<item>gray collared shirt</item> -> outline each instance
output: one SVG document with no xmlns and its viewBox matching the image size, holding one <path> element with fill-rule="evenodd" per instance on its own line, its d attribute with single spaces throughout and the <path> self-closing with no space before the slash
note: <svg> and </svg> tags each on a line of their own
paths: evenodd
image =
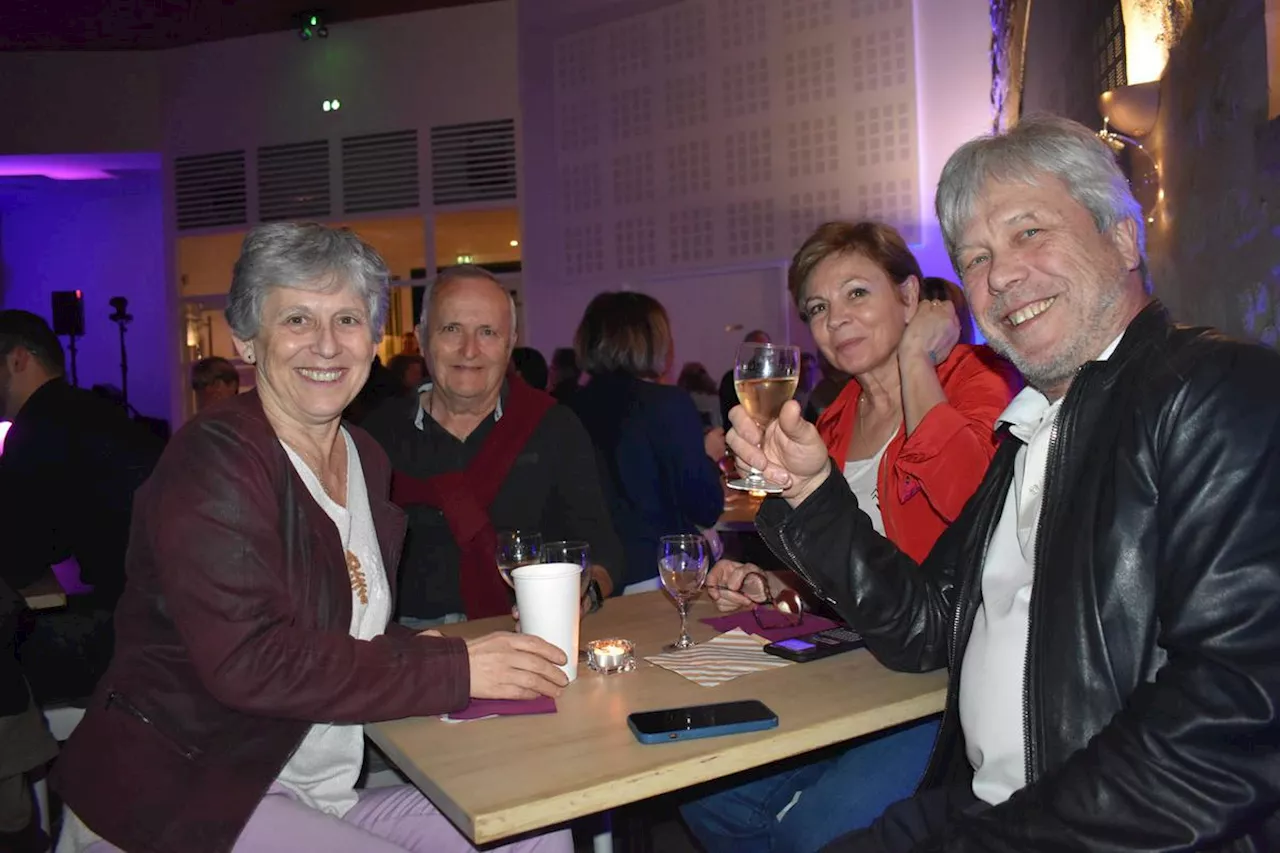
<svg viewBox="0 0 1280 853">
<path fill-rule="evenodd" d="M 420 401 L 420 395 L 424 393 L 430 393 L 433 389 L 433 383 L 427 382 L 420 386 L 417 390 L 419 397 L 419 405 L 415 408 L 414 424 L 417 430 L 424 431 L 424 419 L 427 414 Z M 502 396 L 500 393 L 493 416 L 494 423 L 501 420 L 503 413 L 503 403 Z"/>
</svg>

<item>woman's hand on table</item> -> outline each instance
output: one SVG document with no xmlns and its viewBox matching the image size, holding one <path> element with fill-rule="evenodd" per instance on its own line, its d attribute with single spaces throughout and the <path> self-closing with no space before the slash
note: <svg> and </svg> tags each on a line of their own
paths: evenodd
<svg viewBox="0 0 1280 853">
<path fill-rule="evenodd" d="M 503 632 L 496 632 L 479 638 L 467 639 L 470 673 L 470 695 L 478 699 L 507 699 L 526 700 L 541 696 L 558 697 L 568 682 L 567 675 L 557 667 L 567 663 L 564 652 L 536 636 Z"/>
<path fill-rule="evenodd" d="M 829 452 L 815 426 L 804 419 L 801 408 L 795 400 L 785 402 L 778 418 L 763 431 L 739 404 L 730 411 L 730 418 L 733 426 L 727 435 L 727 442 L 735 456 L 739 472 L 745 477 L 753 468 L 761 472 L 766 479 L 783 487 L 782 495 L 793 506 L 797 506 L 825 481 L 830 472 Z"/>
</svg>

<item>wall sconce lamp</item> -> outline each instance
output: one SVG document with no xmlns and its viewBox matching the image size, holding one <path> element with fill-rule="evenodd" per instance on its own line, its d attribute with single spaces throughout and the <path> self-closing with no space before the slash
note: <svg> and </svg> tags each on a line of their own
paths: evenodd
<svg viewBox="0 0 1280 853">
<path fill-rule="evenodd" d="M 1159 80 L 1116 88 L 1103 93 L 1099 98 L 1099 110 L 1109 126 L 1128 136 L 1139 138 L 1148 134 L 1154 127 L 1159 113 L 1160 97 Z"/>
</svg>

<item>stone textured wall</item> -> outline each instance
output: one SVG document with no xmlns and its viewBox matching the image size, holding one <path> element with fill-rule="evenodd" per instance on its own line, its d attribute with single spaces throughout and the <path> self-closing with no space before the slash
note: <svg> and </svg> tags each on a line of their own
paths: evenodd
<svg viewBox="0 0 1280 853">
<path fill-rule="evenodd" d="M 1161 103 L 1157 126 L 1143 142 L 1159 161 L 1164 199 L 1149 213 L 1148 248 L 1155 291 L 1181 322 L 1212 325 L 1234 335 L 1259 339 L 1275 347 L 1280 339 L 1280 120 L 1269 122 L 1265 0 L 1197 0 L 1188 28 L 1173 48 L 1161 84 Z M 1091 47 L 1092 32 L 1080 0 L 1034 0 L 1029 31 L 1023 99 L 1024 114 L 1040 111 L 1066 115 L 1096 127 L 1101 124 L 1096 110 L 1095 55 Z"/>
<path fill-rule="evenodd" d="M 1268 83 L 1264 0 L 1233 0 L 1229 3 L 1197 2 L 1190 25 L 1172 52 L 1162 83 L 1160 116 L 1150 139 L 1162 165 L 1163 204 L 1154 212 L 1156 222 L 1150 226 L 1149 248 L 1156 291 L 1182 321 L 1214 325 L 1232 334 L 1256 338 L 1276 347 L 1280 339 L 1280 185 L 1280 135 L 1275 122 L 1268 122 Z"/>
</svg>

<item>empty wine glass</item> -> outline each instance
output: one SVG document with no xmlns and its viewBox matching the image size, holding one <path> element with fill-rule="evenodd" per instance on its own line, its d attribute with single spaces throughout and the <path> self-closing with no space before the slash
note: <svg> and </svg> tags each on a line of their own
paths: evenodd
<svg viewBox="0 0 1280 853">
<path fill-rule="evenodd" d="M 800 347 L 768 344 L 744 343 L 738 347 L 734 373 L 735 389 L 740 403 L 762 432 L 776 419 L 783 405 L 793 396 L 798 384 L 800 364 Z M 749 477 L 729 481 L 729 487 L 740 490 L 770 494 L 781 493 L 782 487 L 765 479 L 757 469 L 751 467 Z"/>
<path fill-rule="evenodd" d="M 580 596 L 585 595 L 591 578 L 590 569 L 591 563 L 589 542 L 581 541 L 555 541 L 544 544 L 541 550 L 543 563 L 571 563 L 580 565 L 582 570 L 580 586 Z"/>
<path fill-rule="evenodd" d="M 517 530 L 504 530 L 497 533 L 496 561 L 499 572 L 506 583 L 514 589 L 514 583 L 510 573 L 516 568 L 542 562 L 542 552 L 543 546 L 541 534 L 537 532 Z"/>
<path fill-rule="evenodd" d="M 705 582 L 709 566 L 707 543 L 702 536 L 691 534 L 682 534 L 661 537 L 658 558 L 659 575 L 663 586 L 676 602 L 681 616 L 681 635 L 675 642 L 664 647 L 666 651 L 684 650 L 697 645 L 687 632 L 687 618 L 689 602 L 699 594 Z"/>
</svg>

